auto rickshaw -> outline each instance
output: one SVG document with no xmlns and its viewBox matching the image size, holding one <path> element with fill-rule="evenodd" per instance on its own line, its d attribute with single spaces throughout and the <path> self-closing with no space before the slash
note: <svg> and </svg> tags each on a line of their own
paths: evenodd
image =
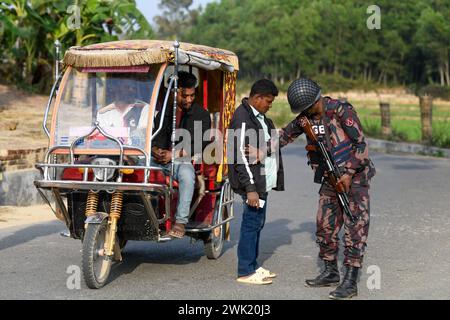
<svg viewBox="0 0 450 320">
<path fill-rule="evenodd" d="M 101 288 L 107 281 L 113 262 L 122 261 L 121 253 L 128 240 L 165 242 L 173 240 L 166 235 L 173 225 L 177 203 L 178 185 L 171 174 L 165 175 L 161 168 L 151 165 L 152 141 L 160 131 L 165 113 L 173 107 L 173 131 L 176 123 L 176 98 L 169 104 L 170 94 L 177 95 L 179 69 L 196 74 L 199 83 L 196 90 L 197 102 L 211 113 L 212 127 L 211 137 L 218 148 L 213 150 L 214 162 L 202 160 L 195 163 L 197 179 L 185 236 L 203 241 L 206 255 L 210 259 L 218 259 L 222 252 L 225 240 L 230 240 L 230 222 L 233 218 L 233 202 L 234 196 L 227 178 L 225 143 L 220 137 L 227 129 L 235 108 L 236 80 L 239 67 L 237 56 L 230 51 L 186 43 L 150 40 L 131 40 L 95 44 L 82 47 L 71 47 L 64 55 L 62 71 L 57 73 L 57 78 L 51 92 L 43 120 L 43 128 L 49 139 L 49 147 L 43 162 L 36 165 L 43 177 L 34 184 L 59 218 L 64 221 L 70 232 L 70 237 L 82 240 L 82 271 L 88 288 Z M 111 104 L 115 91 L 125 89 L 134 94 L 134 107 L 138 109 L 141 117 L 135 127 L 103 125 L 99 115 L 104 108 Z M 156 116 L 161 111 L 161 123 L 155 123 Z M 176 147 L 173 133 L 172 140 L 172 155 Z"/>
</svg>

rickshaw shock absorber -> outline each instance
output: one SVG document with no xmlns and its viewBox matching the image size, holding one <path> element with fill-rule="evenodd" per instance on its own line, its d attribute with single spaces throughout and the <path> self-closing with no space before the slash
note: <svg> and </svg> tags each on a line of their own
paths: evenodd
<svg viewBox="0 0 450 320">
<path fill-rule="evenodd" d="M 92 215 L 96 214 L 98 206 L 99 198 L 99 193 L 94 191 L 90 190 L 87 197 L 87 200 L 85 213 L 86 217 L 92 216 Z"/>
<path fill-rule="evenodd" d="M 121 216 L 122 207 L 123 203 L 123 191 L 117 191 L 113 193 L 111 202 L 109 220 L 109 228 L 107 240 L 106 245 L 106 256 L 112 256 L 115 243 L 118 222 Z"/>
</svg>

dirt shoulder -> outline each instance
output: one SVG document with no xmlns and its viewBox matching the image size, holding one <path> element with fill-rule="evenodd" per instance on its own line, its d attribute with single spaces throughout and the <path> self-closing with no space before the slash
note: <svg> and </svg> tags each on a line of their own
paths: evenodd
<svg viewBox="0 0 450 320">
<path fill-rule="evenodd" d="M 35 149 L 43 147 L 47 147 L 48 143 L 47 138 L 42 128 L 42 122 L 48 97 L 43 95 L 28 94 L 22 91 L 18 90 L 11 86 L 0 85 L 0 149 Z"/>
<path fill-rule="evenodd" d="M 0 229 L 18 226 L 38 223 L 52 221 L 57 220 L 51 209 L 46 205 L 34 205 L 36 206 L 22 207 L 4 206 L 0 206 Z"/>
</svg>

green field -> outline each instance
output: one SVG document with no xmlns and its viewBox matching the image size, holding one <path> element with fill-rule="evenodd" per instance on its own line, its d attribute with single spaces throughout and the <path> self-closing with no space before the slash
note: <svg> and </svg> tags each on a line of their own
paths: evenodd
<svg viewBox="0 0 450 320">
<path fill-rule="evenodd" d="M 421 134 L 420 113 L 419 104 L 416 105 L 397 102 L 391 103 L 390 107 L 391 113 L 391 118 L 392 136 L 388 137 L 389 140 L 421 143 Z M 381 131 L 381 121 L 380 110 L 378 101 L 364 101 L 352 100 L 351 102 L 355 107 L 360 118 L 366 135 L 375 138 L 382 138 Z M 433 138 L 432 145 L 445 148 L 450 148 L 450 105 L 447 103 L 433 103 Z M 289 105 L 285 99 L 280 99 L 275 101 L 273 106 L 268 115 L 275 123 L 277 127 L 282 127 L 295 117 L 290 111 Z"/>
</svg>

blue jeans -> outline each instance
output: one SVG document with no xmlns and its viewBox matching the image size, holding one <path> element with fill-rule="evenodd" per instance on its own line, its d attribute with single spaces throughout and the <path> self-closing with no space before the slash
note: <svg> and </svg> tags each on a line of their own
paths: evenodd
<svg viewBox="0 0 450 320">
<path fill-rule="evenodd" d="M 190 162 L 179 162 L 175 161 L 174 168 L 174 179 L 178 181 L 179 188 L 178 186 L 179 193 L 177 209 L 175 217 L 177 223 L 187 224 L 195 185 L 195 170 L 193 166 Z M 159 167 L 162 168 L 165 174 L 169 175 L 171 171 L 171 163 L 165 165 L 154 162 L 152 158 L 151 162 L 151 166 Z"/>
<path fill-rule="evenodd" d="M 259 267 L 257 260 L 259 252 L 259 246 L 260 234 L 265 224 L 266 216 L 267 200 L 263 208 L 258 209 L 247 205 L 246 202 L 247 198 L 243 195 L 243 213 L 241 225 L 239 242 L 237 251 L 238 259 L 238 277 L 246 276 L 254 273 Z"/>
</svg>

